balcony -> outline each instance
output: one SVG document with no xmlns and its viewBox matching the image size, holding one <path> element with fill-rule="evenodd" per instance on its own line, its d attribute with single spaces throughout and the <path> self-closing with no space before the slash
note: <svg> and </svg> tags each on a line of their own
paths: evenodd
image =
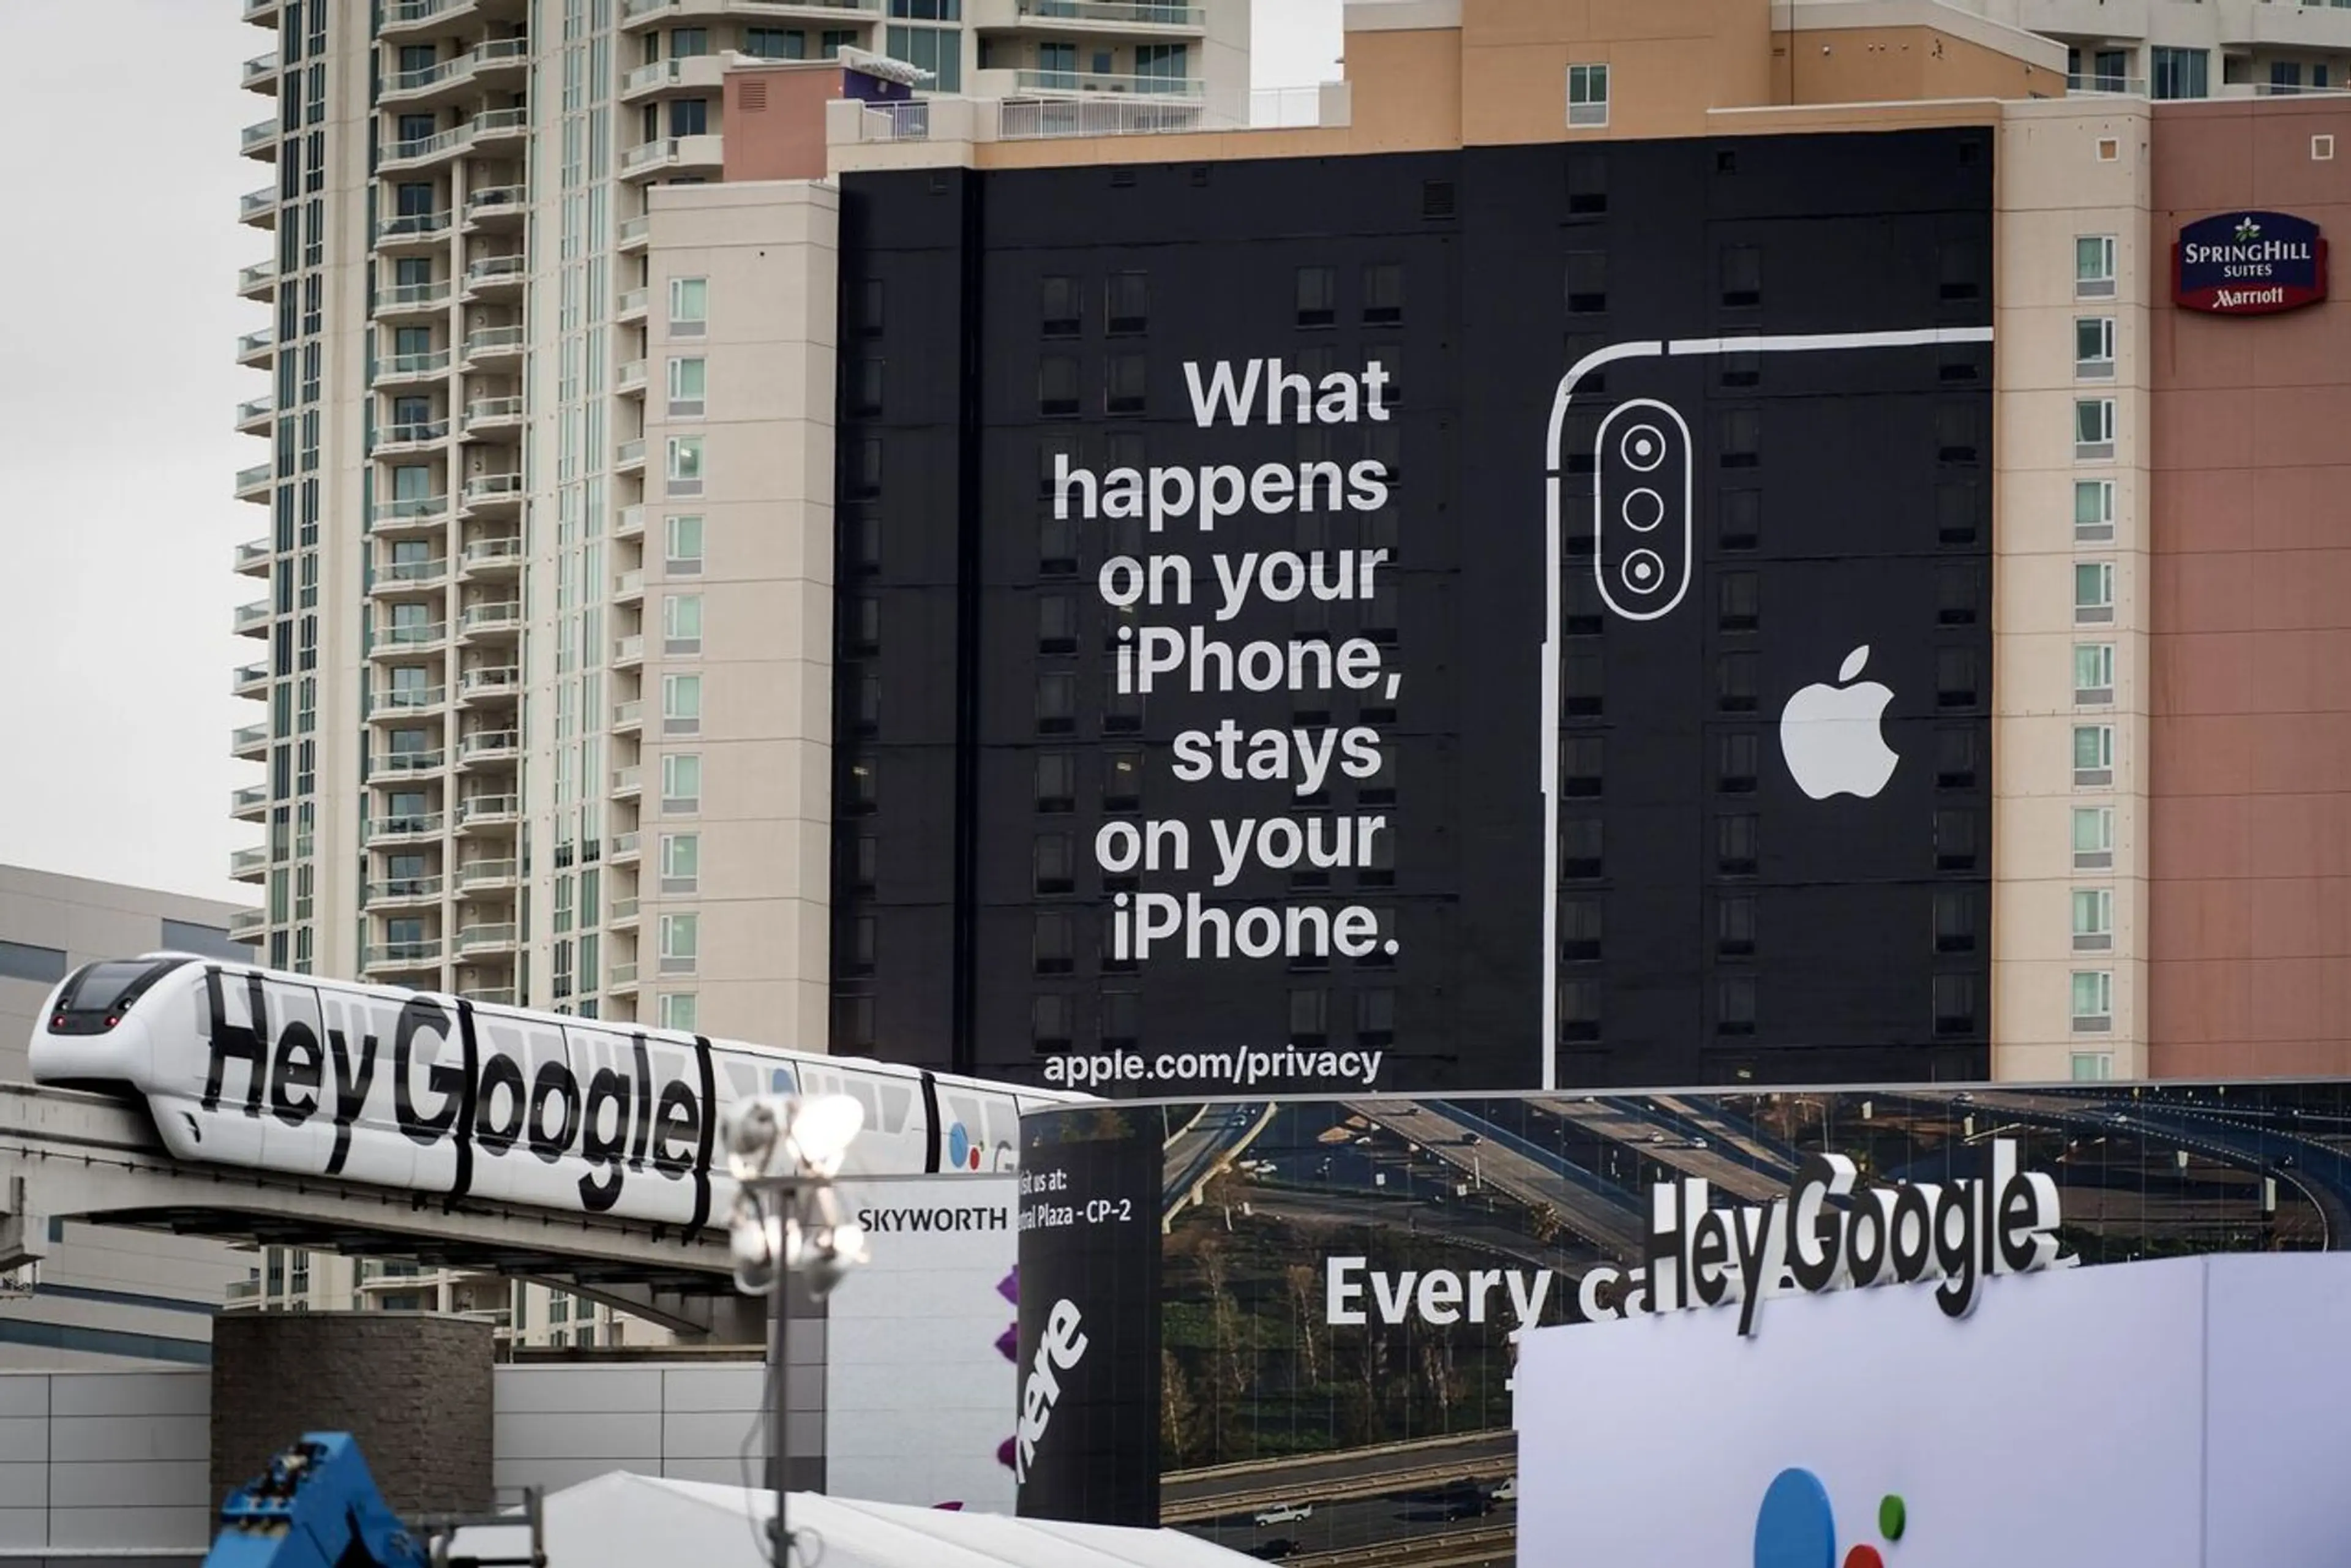
<svg viewBox="0 0 2351 1568">
<path fill-rule="evenodd" d="M 447 642 L 449 627 L 444 622 L 402 622 L 379 628 L 368 651 L 371 658 L 388 659 L 407 658 L 441 648 Z"/>
<path fill-rule="evenodd" d="M 370 973 L 402 972 L 439 967 L 443 945 L 437 937 L 418 940 L 383 943 L 368 946 L 363 955 L 363 968 Z"/>
<path fill-rule="evenodd" d="M 641 666 L 643 663 L 644 639 L 640 633 L 616 639 L 611 666 L 617 669 Z"/>
<path fill-rule="evenodd" d="M 486 701 L 512 700 L 519 695 L 522 683 L 521 672 L 517 666 L 498 665 L 472 668 L 462 672 L 459 682 L 460 702 L 469 704 Z"/>
<path fill-rule="evenodd" d="M 512 891 L 518 883 L 518 862 L 511 858 L 475 861 L 460 865 L 455 881 L 456 893 L 461 898 Z"/>
<path fill-rule="evenodd" d="M 527 215 L 527 190 L 521 184 L 483 188 L 469 193 L 465 210 L 465 226 L 467 232 L 502 230 L 519 227 Z"/>
<path fill-rule="evenodd" d="M 241 66 L 240 84 L 245 89 L 275 97 L 278 89 L 278 76 L 281 67 L 278 54 L 275 51 L 246 59 Z"/>
<path fill-rule="evenodd" d="M 518 510 L 524 491 L 523 476 L 519 473 L 504 472 L 475 475 L 465 480 L 463 491 L 464 508 L 468 516 L 508 515 Z"/>
<path fill-rule="evenodd" d="M 411 110 L 461 100 L 473 93 L 520 78 L 527 71 L 531 52 L 528 38 L 499 38 L 481 42 L 466 52 L 416 70 L 394 73 L 386 78 L 379 94 L 379 102 L 387 105 L 397 103 Z"/>
<path fill-rule="evenodd" d="M 641 732 L 643 720 L 643 703 L 640 698 L 617 703 L 614 707 L 612 727 L 615 732 L 625 734 Z"/>
<path fill-rule="evenodd" d="M 620 253 L 628 254 L 643 249 L 649 242 L 650 217 L 646 214 L 639 214 L 621 221 L 615 229 L 615 247 Z"/>
<path fill-rule="evenodd" d="M 269 863 L 269 852 L 265 846 L 236 850 L 232 855 L 230 875 L 235 880 L 257 883 L 262 880 Z"/>
<path fill-rule="evenodd" d="M 640 569 L 618 574 L 614 580 L 613 597 L 616 603 L 634 603 L 643 601 L 644 589 L 643 571 Z"/>
<path fill-rule="evenodd" d="M 275 29 L 279 24 L 279 11 L 281 0 L 244 0 L 241 17 L 245 22 Z"/>
<path fill-rule="evenodd" d="M 380 289 L 373 301 L 371 314 L 378 320 L 444 312 L 452 298 L 451 285 L 446 279 L 426 283 L 392 285 Z"/>
<path fill-rule="evenodd" d="M 642 437 L 620 443 L 615 450 L 614 470 L 620 474 L 643 473 L 645 461 L 645 442 Z"/>
<path fill-rule="evenodd" d="M 269 667 L 266 664 L 257 663 L 238 667 L 233 674 L 233 695 L 248 698 L 260 698 L 266 695 L 270 674 Z"/>
<path fill-rule="evenodd" d="M 421 814 L 389 816 L 371 821 L 367 832 L 367 841 L 370 845 L 402 842 L 438 837 L 442 834 L 445 821 L 443 812 L 429 812 Z"/>
<path fill-rule="evenodd" d="M 378 455 L 421 448 L 437 444 L 446 439 L 450 429 L 448 420 L 440 419 L 390 425 L 379 432 L 374 451 Z"/>
<path fill-rule="evenodd" d="M 266 817 L 270 799 L 268 787 L 265 785 L 253 785 L 235 789 L 232 795 L 230 813 L 235 820 L 258 822 Z"/>
<path fill-rule="evenodd" d="M 444 209 L 437 212 L 397 214 L 378 220 L 375 237 L 377 248 L 387 251 L 406 250 L 438 245 L 447 239 L 455 216 L 452 210 Z"/>
<path fill-rule="evenodd" d="M 455 828 L 461 834 L 512 826 L 519 821 L 521 811 L 519 798 L 512 794 L 473 798 L 463 800 L 457 808 Z"/>
<path fill-rule="evenodd" d="M 479 257 L 469 264 L 464 276 L 464 297 L 469 300 L 507 298 L 519 293 L 528 280 L 528 258 L 519 254 Z"/>
<path fill-rule="evenodd" d="M 623 0 L 620 23 L 626 29 L 674 19 L 726 15 L 755 20 L 808 20 L 854 23 L 880 16 L 880 0 Z"/>
<path fill-rule="evenodd" d="M 615 524 L 614 534 L 615 538 L 642 538 L 644 528 L 644 507 L 640 502 L 622 508 Z"/>
<path fill-rule="evenodd" d="M 461 581 L 510 576 L 520 571 L 524 560 L 522 541 L 519 536 L 501 536 L 473 540 L 465 545 L 461 559 Z"/>
<path fill-rule="evenodd" d="M 647 318 L 649 303 L 649 291 L 644 287 L 622 291 L 617 298 L 615 319 L 617 322 L 623 325 L 643 321 Z"/>
<path fill-rule="evenodd" d="M 611 795 L 616 799 L 636 799 L 642 795 L 642 770 L 637 765 L 612 770 Z"/>
<path fill-rule="evenodd" d="M 617 930 L 636 928 L 639 922 L 639 900 L 634 897 L 615 897 L 611 901 L 605 923 L 609 928 Z"/>
<path fill-rule="evenodd" d="M 272 464 L 265 463 L 237 471 L 235 481 L 235 496 L 243 500 L 267 501 L 273 482 L 274 471 Z"/>
<path fill-rule="evenodd" d="M 397 878 L 368 883 L 362 894 L 366 908 L 372 910 L 438 903 L 443 894 L 444 878 L 436 876 Z"/>
<path fill-rule="evenodd" d="M 240 133 L 240 152 L 244 156 L 266 162 L 276 162 L 280 131 L 278 120 L 275 117 L 244 127 Z"/>
<path fill-rule="evenodd" d="M 237 277 L 237 294 L 241 298 L 266 302 L 274 297 L 277 276 L 275 262 L 265 262 L 241 268 Z"/>
<path fill-rule="evenodd" d="M 234 614 L 234 630 L 237 634 L 266 638 L 273 612 L 270 601 L 265 600 L 238 606 Z"/>
<path fill-rule="evenodd" d="M 462 737 L 459 747 L 460 764 L 470 766 L 496 762 L 511 761 L 520 755 L 520 737 L 516 731 L 501 729 L 476 732 Z"/>
<path fill-rule="evenodd" d="M 392 751 L 376 754 L 370 760 L 370 775 L 381 774 L 402 776 L 417 776 L 443 771 L 446 768 L 447 755 L 444 749 L 436 748 L 429 750 Z"/>
<path fill-rule="evenodd" d="M 643 392 L 646 380 L 646 361 L 639 359 L 625 362 L 620 366 L 616 378 L 616 390 L 622 392 Z"/>
<path fill-rule="evenodd" d="M 467 441 L 517 435 L 526 417 L 524 399 L 519 396 L 474 399 L 465 405 L 462 433 Z"/>
<path fill-rule="evenodd" d="M 1207 85 L 1199 78 L 1110 74 L 1095 74 L 1057 70 L 1019 69 L 1011 72 L 1016 91 L 1023 95 L 1051 97 L 1102 95 L 1176 99 L 1188 102 L 1205 100 Z"/>
<path fill-rule="evenodd" d="M 264 435 L 269 433 L 269 423 L 275 412 L 273 399 L 266 397 L 241 403 L 235 411 L 235 427 L 239 433 Z"/>
<path fill-rule="evenodd" d="M 242 909 L 232 916 L 228 928 L 230 940 L 248 944 L 257 942 L 266 931 L 268 923 L 266 911 L 260 908 Z"/>
<path fill-rule="evenodd" d="M 495 363 L 507 362 L 519 358 L 525 350 L 525 329 L 520 324 L 475 329 L 464 339 L 463 368 L 468 371 L 475 371 Z"/>
<path fill-rule="evenodd" d="M 383 144 L 378 166 L 380 172 L 419 172 L 455 162 L 472 143 L 475 135 L 472 124 L 457 126 L 428 136 Z"/>
<path fill-rule="evenodd" d="M 371 385 L 381 387 L 445 377 L 453 359 L 447 349 L 413 353 L 390 355 L 376 362 Z"/>
<path fill-rule="evenodd" d="M 240 365 L 266 369 L 275 346 L 274 330 L 266 328 L 242 336 L 235 341 L 235 359 Z"/>
<path fill-rule="evenodd" d="M 1093 32 L 1194 34 L 1205 32 L 1207 14 L 1204 6 L 1160 3 L 1156 0 L 976 0 L 970 10 L 975 26 L 983 29 L 1039 27 L 1056 36 Z"/>
<path fill-rule="evenodd" d="M 265 723 L 237 727 L 232 734 L 232 755 L 241 760 L 262 760 L 266 754 L 269 739 L 268 727 Z"/>
<path fill-rule="evenodd" d="M 266 578 L 269 574 L 274 555 L 274 541 L 268 537 L 246 541 L 235 548 L 235 570 L 239 575 Z"/>
<path fill-rule="evenodd" d="M 448 697 L 445 685 L 402 685 L 378 689 L 371 698 L 370 722 L 403 723 L 425 715 L 444 705 Z"/>
<path fill-rule="evenodd" d="M 726 61 L 719 55 L 703 55 L 651 62 L 631 69 L 623 78 L 620 96 L 624 102 L 674 92 L 716 97 L 722 91 Z"/>
<path fill-rule="evenodd" d="M 276 229 L 278 196 L 274 185 L 246 193 L 239 198 L 238 216 L 240 223 L 264 229 Z"/>
<path fill-rule="evenodd" d="M 2071 74 L 2067 78 L 2069 96 L 2122 96 L 2143 98 L 2147 96 L 2147 78 L 2101 74 Z"/>
<path fill-rule="evenodd" d="M 724 168 L 723 137 L 713 133 L 659 139 L 627 148 L 622 155 L 619 172 L 622 180 L 648 180 L 660 176 L 688 172 L 714 173 Z"/>
<path fill-rule="evenodd" d="M 629 995 L 638 992 L 638 966 L 634 961 L 611 963 L 608 966 L 605 990 L 611 995 Z"/>
<path fill-rule="evenodd" d="M 511 952 L 517 942 L 517 926 L 511 922 L 463 926 L 456 935 L 455 950 L 460 956 L 499 951 Z"/>
<path fill-rule="evenodd" d="M 426 559 L 392 561 L 379 568 L 368 588 L 371 594 L 381 599 L 428 591 L 437 592 L 444 582 L 449 571 L 449 559 L 444 556 Z"/>
<path fill-rule="evenodd" d="M 450 497 L 446 494 L 417 497 L 395 498 L 375 504 L 371 520 L 371 532 L 384 533 L 413 530 L 444 525 L 450 514 Z"/>
<path fill-rule="evenodd" d="M 519 636 L 523 619 L 523 607 L 517 601 L 469 605 L 462 612 L 460 622 L 461 635 L 467 641 L 508 640 Z"/>
<path fill-rule="evenodd" d="M 633 863 L 639 860 L 641 852 L 641 834 L 634 831 L 613 834 L 608 849 L 607 862 L 613 864 Z"/>
</svg>

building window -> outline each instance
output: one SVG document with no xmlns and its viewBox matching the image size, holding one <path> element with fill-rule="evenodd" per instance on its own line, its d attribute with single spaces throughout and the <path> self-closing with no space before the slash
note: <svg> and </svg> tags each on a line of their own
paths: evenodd
<svg viewBox="0 0 2351 1568">
<path fill-rule="evenodd" d="M 1072 999 L 1068 994 L 1038 994 L 1032 998 L 1032 1049 L 1039 1053 L 1052 1054 L 1067 1051 L 1072 1045 L 1074 1008 Z"/>
<path fill-rule="evenodd" d="M 2107 889 L 2074 889 L 2071 899 L 2072 946 L 2074 952 L 2106 952 L 2113 948 L 2113 892 Z"/>
<path fill-rule="evenodd" d="M 671 496 L 698 496 L 703 493 L 704 471 L 703 437 L 697 436 L 672 436 L 667 440 L 666 493 Z"/>
<path fill-rule="evenodd" d="M 1717 821 L 1717 868 L 1719 874 L 1729 876 L 1754 875 L 1759 868 L 1757 842 L 1758 819 L 1754 814 L 1741 814 L 1721 816 Z"/>
<path fill-rule="evenodd" d="M 0 977 L 52 986 L 63 980 L 68 971 L 68 957 L 65 951 L 40 946 L 0 940 Z"/>
<path fill-rule="evenodd" d="M 1074 858 L 1071 835 L 1061 832 L 1040 833 L 1035 837 L 1032 852 L 1033 888 L 1040 894 L 1067 894 L 1074 890 Z"/>
<path fill-rule="evenodd" d="M 2151 96 L 2156 99 L 2201 99 L 2209 96 L 2208 55 L 2204 50 L 2157 46 L 2151 48 Z"/>
<path fill-rule="evenodd" d="M 1978 977 L 1971 975 L 1937 975 L 1932 981 L 1933 1032 L 1939 1037 L 1970 1036 L 1976 1033 L 1979 1007 Z"/>
<path fill-rule="evenodd" d="M 698 833 L 664 833 L 660 838 L 660 892 L 664 894 L 691 894 L 698 891 Z"/>
<path fill-rule="evenodd" d="M 700 357 L 673 357 L 668 361 L 668 414 L 674 418 L 701 417 L 705 412 L 706 360 Z"/>
<path fill-rule="evenodd" d="M 1081 333 L 1081 295 L 1076 279 L 1064 276 L 1049 276 L 1041 279 L 1040 336 L 1046 338 L 1074 338 Z"/>
<path fill-rule="evenodd" d="M 1560 1043 L 1592 1043 L 1601 1040 L 1603 989 L 1597 980 L 1576 979 L 1562 981 L 1557 989 L 1558 1039 Z"/>
<path fill-rule="evenodd" d="M 659 925 L 660 971 L 664 976 L 695 974 L 698 959 L 698 914 L 666 914 L 661 916 Z"/>
<path fill-rule="evenodd" d="M 2113 1026 L 2113 978 L 2111 971 L 2074 971 L 2071 977 L 2071 1027 L 2076 1032 L 2110 1032 Z"/>
<path fill-rule="evenodd" d="M 1060 815 L 1075 810 L 1075 770 L 1073 758 L 1066 752 L 1039 753 L 1035 760 L 1034 776 L 1036 810 L 1040 813 Z"/>
<path fill-rule="evenodd" d="M 1336 277 L 1334 269 L 1327 267 L 1307 267 L 1298 268 L 1296 274 L 1296 324 L 1301 328 L 1321 328 L 1333 325 L 1336 319 Z"/>
<path fill-rule="evenodd" d="M 1367 265 L 1364 272 L 1364 295 L 1362 319 L 1365 325 L 1384 326 L 1400 324 L 1404 319 L 1404 273 L 1401 266 L 1394 263 Z"/>
<path fill-rule="evenodd" d="M 669 281 L 669 332 L 672 337 L 701 337 L 706 335 L 708 287 L 706 277 L 674 277 Z"/>
<path fill-rule="evenodd" d="M 1761 305 L 1761 247 L 1750 245 L 1732 245 L 1722 247 L 1720 254 L 1720 302 L 1726 308 L 1750 308 Z"/>
<path fill-rule="evenodd" d="M 2074 620 L 2078 624 L 2109 624 L 2115 621 L 2115 567 L 2112 561 L 2081 561 L 2074 566 Z"/>
<path fill-rule="evenodd" d="M 1039 413 L 1042 417 L 1075 417 L 1081 411 L 1080 401 L 1078 362 L 1073 355 L 1053 354 L 1040 358 L 1039 371 Z"/>
<path fill-rule="evenodd" d="M 1069 915 L 1058 913 L 1040 913 L 1035 916 L 1033 930 L 1033 970 L 1038 975 L 1069 974 L 1073 968 L 1073 925 Z"/>
<path fill-rule="evenodd" d="M 700 735 L 702 717 L 702 675 L 697 674 L 667 674 L 663 677 L 663 705 L 664 734 L 668 737 Z"/>
<path fill-rule="evenodd" d="M 2077 542 L 2104 542 L 2114 538 L 2115 482 L 2109 479 L 2076 480 L 2074 486 L 2074 538 Z"/>
<path fill-rule="evenodd" d="M 664 653 L 668 656 L 690 656 L 700 653 L 702 644 L 702 597 L 699 593 L 688 594 L 669 593 L 664 596 Z"/>
<path fill-rule="evenodd" d="M 960 29 L 893 26 L 884 28 L 883 52 L 893 57 L 934 73 L 935 79 L 925 86 L 931 92 L 953 95 L 960 92 L 963 36 Z"/>
<path fill-rule="evenodd" d="M 2116 239 L 2112 235 L 2077 236 L 2075 240 L 2075 296 L 2081 298 L 2113 298 L 2116 291 Z"/>
<path fill-rule="evenodd" d="M 2110 317 L 2085 317 L 2074 319 L 2074 373 L 2078 379 L 2112 380 L 2116 373 L 2116 319 Z"/>
<path fill-rule="evenodd" d="M 2077 460 L 2087 461 L 2107 460 L 2115 456 L 2116 402 L 2113 398 L 2083 398 L 2074 401 L 2074 455 Z"/>
<path fill-rule="evenodd" d="M 665 529 L 666 542 L 664 570 L 670 576 L 694 576 L 702 573 L 704 562 L 704 518 L 699 516 L 673 516 L 666 520 Z"/>
<path fill-rule="evenodd" d="M 806 34 L 803 30 L 752 27 L 746 30 L 743 52 L 759 59 L 799 59 L 806 57 Z"/>
<path fill-rule="evenodd" d="M 2114 730 L 2112 725 L 2084 725 L 2073 727 L 2074 781 L 2077 787 L 2108 787 L 2113 783 Z"/>
<path fill-rule="evenodd" d="M 1147 330 L 1149 313 L 1148 274 L 1141 271 L 1124 271 L 1112 274 L 1106 283 L 1105 329 L 1109 336 L 1140 335 Z"/>
<path fill-rule="evenodd" d="M 1145 357 L 1141 354 L 1119 354 L 1109 357 L 1104 392 L 1104 413 L 1113 415 L 1139 415 L 1146 411 L 1147 367 Z"/>
<path fill-rule="evenodd" d="M 1973 953 L 1978 946 L 1975 894 L 1964 889 L 1937 890 L 1933 901 L 1933 950 L 1938 954 Z"/>
<path fill-rule="evenodd" d="M 1716 908 L 1716 953 L 1721 956 L 1751 956 L 1757 950 L 1756 900 L 1748 896 L 1727 896 L 1719 900 Z"/>
<path fill-rule="evenodd" d="M 1572 127 L 1605 126 L 1608 122 L 1609 84 L 1609 67 L 1604 64 L 1583 64 L 1569 66 L 1567 78 L 1567 124 Z"/>
<path fill-rule="evenodd" d="M 2101 706 L 2111 704 L 2114 699 L 2114 645 L 2110 643 L 2079 643 L 2074 645 L 2074 700 L 2079 706 Z"/>
<path fill-rule="evenodd" d="M 1579 250 L 1567 253 L 1564 265 L 1565 308 L 1570 315 L 1604 313 L 1607 307 L 1607 256 L 1604 251 Z"/>
<path fill-rule="evenodd" d="M 2071 812 L 2072 827 L 2073 865 L 2076 870 L 2105 870 L 2112 868 L 2114 845 L 2114 810 L 2111 806 L 2074 807 Z"/>
<path fill-rule="evenodd" d="M 657 999 L 660 1027 L 675 1030 L 690 1032 L 697 1028 L 698 1009 L 696 994 L 690 992 L 664 993 Z"/>
<path fill-rule="evenodd" d="M 1038 674 L 1036 684 L 1036 724 L 1040 735 L 1066 735 L 1073 732 L 1075 726 L 1076 696 L 1074 674 L 1067 671 L 1048 671 Z"/>
<path fill-rule="evenodd" d="M 662 758 L 662 795 L 661 809 L 664 814 L 694 814 L 699 811 L 702 790 L 702 759 L 696 754 L 671 754 Z"/>
<path fill-rule="evenodd" d="M 2074 1082 L 2102 1082 L 2111 1080 L 2113 1071 L 2113 1052 L 2071 1052 L 2071 1076 Z"/>
</svg>

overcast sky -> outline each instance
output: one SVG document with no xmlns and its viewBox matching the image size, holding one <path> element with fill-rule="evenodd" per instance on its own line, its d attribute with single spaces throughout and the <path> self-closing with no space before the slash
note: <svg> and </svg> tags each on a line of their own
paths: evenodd
<svg viewBox="0 0 2351 1568">
<path fill-rule="evenodd" d="M 266 596 L 263 581 L 231 575 L 233 547 L 267 531 L 264 508 L 232 498 L 235 472 L 266 457 L 263 443 L 233 431 L 234 406 L 268 392 L 265 376 L 234 363 L 234 340 L 268 323 L 263 307 L 235 297 L 235 271 L 274 255 L 271 234 L 235 222 L 238 194 L 271 183 L 273 166 L 237 156 L 238 130 L 271 112 L 271 100 L 237 89 L 239 62 L 271 47 L 273 36 L 238 22 L 236 0 L 120 0 L 107 12 L 107 36 L 137 44 L 103 52 L 104 111 L 93 116 L 90 72 L 54 69 L 58 60 L 91 61 L 87 5 L 0 1 L 0 144 L 16 148 L 7 184 L 10 241 L 0 252 L 0 862 L 252 904 L 258 891 L 228 880 L 227 858 L 259 831 L 227 816 L 232 789 L 261 779 L 260 768 L 228 756 L 230 731 L 263 717 L 261 706 L 229 695 L 233 668 L 265 657 L 264 643 L 231 634 L 233 607 Z M 1337 76 L 1341 0 L 1257 0 L 1253 76 L 1259 87 L 1301 86 Z"/>
</svg>

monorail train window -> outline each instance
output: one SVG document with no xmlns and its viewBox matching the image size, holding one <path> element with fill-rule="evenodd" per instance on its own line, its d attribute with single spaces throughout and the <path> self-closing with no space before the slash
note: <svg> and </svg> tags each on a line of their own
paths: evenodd
<svg viewBox="0 0 2351 1568">
<path fill-rule="evenodd" d="M 187 960 L 159 961 L 105 961 L 88 966 L 68 981 L 52 1021 L 53 1028 L 72 1023 L 95 1024 L 98 1019 L 117 1017 L 158 977 Z"/>
</svg>

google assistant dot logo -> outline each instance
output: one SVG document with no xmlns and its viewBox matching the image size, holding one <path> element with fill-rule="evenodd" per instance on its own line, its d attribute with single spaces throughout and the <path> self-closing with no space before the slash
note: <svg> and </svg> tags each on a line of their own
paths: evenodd
<svg viewBox="0 0 2351 1568">
<path fill-rule="evenodd" d="M 1758 1515 L 1754 1535 L 1753 1568 L 1838 1568 L 1834 1514 L 1823 1483 L 1809 1470 L 1792 1468 L 1782 1470 L 1768 1488 Z M 1877 1518 L 1878 1532 L 1888 1543 L 1901 1540 L 1907 1525 L 1907 1507 L 1900 1496 L 1888 1494 L 1880 1500 Z M 1858 1542 L 1843 1556 L 1841 1568 L 1886 1568 L 1886 1557 L 1876 1545 Z"/>
</svg>

